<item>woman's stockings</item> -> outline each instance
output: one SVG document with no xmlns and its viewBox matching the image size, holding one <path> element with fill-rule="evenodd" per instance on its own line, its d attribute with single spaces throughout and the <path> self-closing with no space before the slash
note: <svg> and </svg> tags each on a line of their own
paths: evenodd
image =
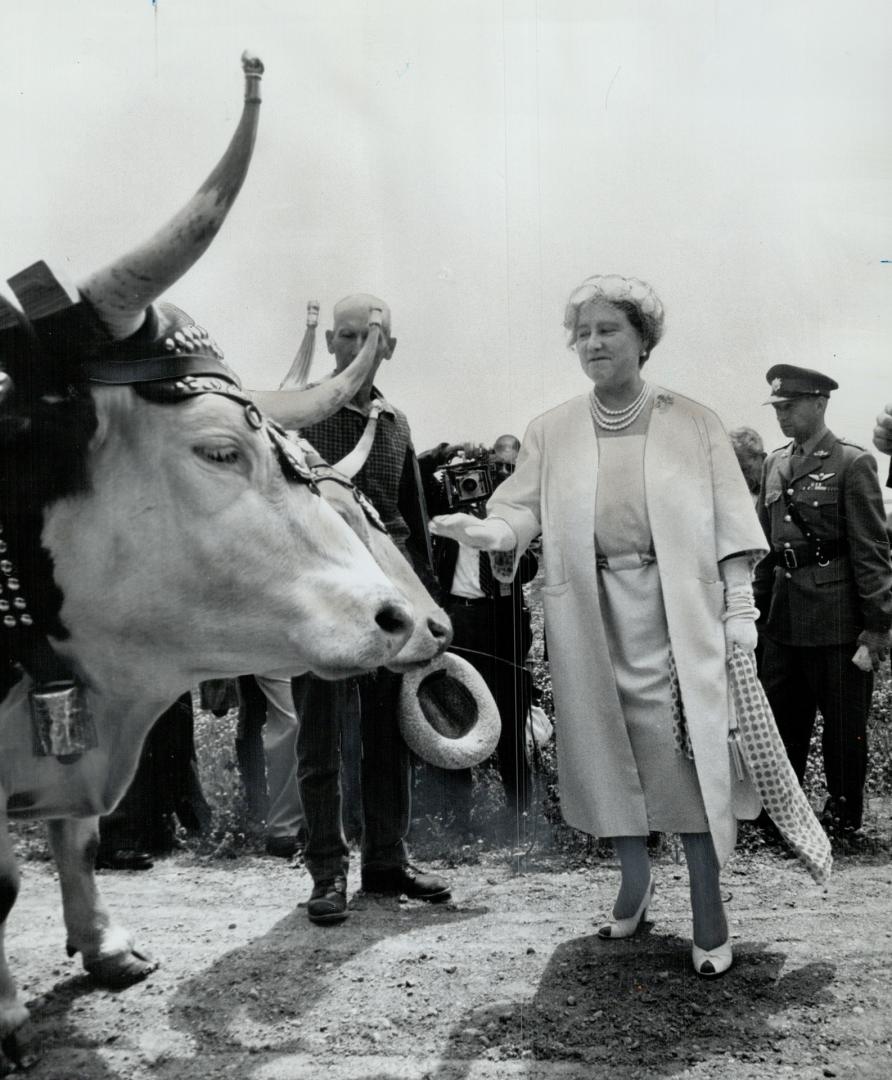
<svg viewBox="0 0 892 1080">
<path fill-rule="evenodd" d="M 641 903 L 649 884 L 651 876 L 650 861 L 644 836 L 613 837 L 613 843 L 621 865 L 621 883 L 619 893 L 613 911 L 613 917 L 617 919 L 632 918 Z"/>
<path fill-rule="evenodd" d="M 719 874 L 720 870 L 712 838 L 709 833 L 688 833 L 681 836 L 688 866 L 693 923 L 693 940 L 702 950 L 712 950 L 723 944 L 728 938 L 728 928 L 722 903 Z"/>
</svg>

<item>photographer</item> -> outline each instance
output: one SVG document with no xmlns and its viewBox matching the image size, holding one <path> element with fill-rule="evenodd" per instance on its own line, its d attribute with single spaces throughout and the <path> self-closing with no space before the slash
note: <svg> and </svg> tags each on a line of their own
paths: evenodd
<svg viewBox="0 0 892 1080">
<path fill-rule="evenodd" d="M 532 553 L 524 553 L 517 575 L 511 584 L 500 584 L 493 576 L 489 555 L 444 537 L 433 539 L 434 568 L 442 590 L 442 602 L 452 621 L 454 632 L 452 649 L 474 666 L 484 678 L 496 702 L 503 723 L 496 756 L 506 796 L 508 825 L 520 836 L 529 806 L 531 783 L 525 743 L 526 718 L 531 705 L 532 679 L 524 664 L 531 645 L 530 615 L 521 586 L 535 576 L 539 565 Z M 486 498 L 512 472 L 520 443 L 513 435 L 500 436 L 491 452 L 483 447 L 442 444 L 418 457 L 427 501 L 432 515 L 458 509 L 483 517 Z M 438 771 L 445 807 L 452 814 L 454 827 L 461 832 L 469 832 L 472 800 L 472 773 L 468 770 Z"/>
</svg>

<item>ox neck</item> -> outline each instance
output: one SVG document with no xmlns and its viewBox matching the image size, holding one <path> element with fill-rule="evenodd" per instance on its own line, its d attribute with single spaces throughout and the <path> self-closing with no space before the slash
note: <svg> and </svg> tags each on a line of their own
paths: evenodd
<svg viewBox="0 0 892 1080">
<path fill-rule="evenodd" d="M 189 674 L 178 668 L 165 669 L 156 663 L 148 663 L 144 654 L 139 653 L 131 657 L 124 651 L 88 647 L 80 650 L 72 641 L 59 642 L 50 640 L 52 647 L 86 689 L 90 702 L 96 702 L 104 711 L 115 710 L 137 717 L 145 714 L 152 718 L 156 717 L 183 693 L 199 681 L 190 681 Z"/>
</svg>

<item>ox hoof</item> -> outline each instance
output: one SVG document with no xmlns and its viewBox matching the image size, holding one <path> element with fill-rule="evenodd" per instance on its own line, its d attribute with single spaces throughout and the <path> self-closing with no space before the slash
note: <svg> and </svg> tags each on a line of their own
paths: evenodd
<svg viewBox="0 0 892 1080">
<path fill-rule="evenodd" d="M 123 953 L 84 962 L 84 967 L 88 974 L 102 987 L 110 989 L 120 989 L 145 979 L 159 966 L 158 962 L 133 949 Z"/>
</svg>

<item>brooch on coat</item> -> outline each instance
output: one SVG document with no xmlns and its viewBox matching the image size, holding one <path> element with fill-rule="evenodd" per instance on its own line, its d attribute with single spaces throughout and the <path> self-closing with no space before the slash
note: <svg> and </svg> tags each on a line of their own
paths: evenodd
<svg viewBox="0 0 892 1080">
<path fill-rule="evenodd" d="M 657 394 L 654 400 L 654 408 L 659 409 L 672 406 L 674 403 L 674 396 L 669 393 L 662 392 Z"/>
</svg>

